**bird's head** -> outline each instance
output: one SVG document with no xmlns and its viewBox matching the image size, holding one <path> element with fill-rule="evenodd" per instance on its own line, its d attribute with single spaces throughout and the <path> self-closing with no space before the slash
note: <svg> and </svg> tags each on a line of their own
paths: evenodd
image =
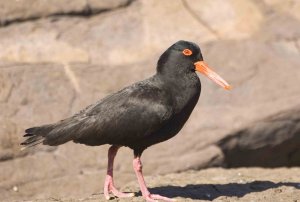
<svg viewBox="0 0 300 202">
<path fill-rule="evenodd" d="M 194 43 L 182 40 L 177 42 L 167 49 L 161 56 L 158 61 L 157 70 L 157 74 L 174 75 L 181 75 L 186 74 L 193 73 L 197 71 L 203 74 L 228 91 L 232 87 L 223 79 L 216 73 L 204 62 L 202 54 L 200 49 L 198 45 Z"/>
</svg>

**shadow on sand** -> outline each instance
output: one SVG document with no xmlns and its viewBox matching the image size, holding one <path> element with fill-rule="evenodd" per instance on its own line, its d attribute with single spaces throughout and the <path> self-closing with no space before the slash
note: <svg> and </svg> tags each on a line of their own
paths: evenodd
<svg viewBox="0 0 300 202">
<path fill-rule="evenodd" d="M 241 197 L 247 194 L 254 192 L 259 192 L 274 188 L 277 188 L 283 186 L 290 186 L 295 188 L 300 189 L 300 183 L 290 182 L 284 182 L 276 183 L 269 181 L 253 181 L 255 182 L 244 183 L 246 184 L 241 183 L 217 184 L 207 184 L 191 185 L 187 185 L 183 187 L 175 186 L 167 186 L 152 188 L 150 190 L 151 193 L 160 194 L 170 198 L 179 197 L 202 200 L 212 200 L 221 196 L 237 197 Z"/>
</svg>

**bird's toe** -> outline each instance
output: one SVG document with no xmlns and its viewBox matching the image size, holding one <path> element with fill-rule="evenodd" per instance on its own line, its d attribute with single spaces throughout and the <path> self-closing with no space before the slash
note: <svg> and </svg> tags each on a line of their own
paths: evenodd
<svg viewBox="0 0 300 202">
<path fill-rule="evenodd" d="M 117 190 L 112 190 L 112 194 L 116 197 L 121 198 L 126 198 L 133 197 L 136 195 L 133 193 L 127 193 L 121 192 Z"/>
<path fill-rule="evenodd" d="M 168 202 L 174 202 L 177 200 L 163 196 L 156 194 L 151 194 L 151 198 L 156 200 L 160 200 Z"/>
</svg>

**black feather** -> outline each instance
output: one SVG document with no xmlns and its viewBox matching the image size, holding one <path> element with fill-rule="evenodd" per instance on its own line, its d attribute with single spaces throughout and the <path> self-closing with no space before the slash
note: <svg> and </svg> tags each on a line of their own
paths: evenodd
<svg viewBox="0 0 300 202">
<path fill-rule="evenodd" d="M 22 145 L 25 145 L 26 147 L 30 147 L 34 145 L 42 143 L 45 138 L 52 129 L 53 129 L 54 125 L 43 125 L 45 126 L 34 127 L 26 129 L 25 132 L 26 134 L 22 136 L 28 138 L 20 144 Z"/>
<path fill-rule="evenodd" d="M 168 139 L 177 134 L 186 122 L 198 100 L 200 94 L 201 88 L 200 80 L 195 72 L 194 62 L 202 59 L 201 51 L 195 44 L 183 41 L 179 41 L 168 49 L 159 59 L 157 67 L 157 74 L 143 81 L 134 84 L 101 100 L 95 104 L 90 106 L 71 117 L 56 123 L 27 129 L 24 137 L 28 138 L 21 145 L 32 146 L 40 143 L 53 146 L 62 144 L 71 141 L 78 143 L 95 146 L 105 144 L 113 144 L 123 146 L 127 146 L 137 151 L 142 151 L 149 146 Z M 182 51 L 185 47 L 191 48 L 193 54 L 189 57 L 183 56 Z"/>
<path fill-rule="evenodd" d="M 24 134 L 23 137 L 29 137 L 35 135 L 33 134 Z"/>
</svg>

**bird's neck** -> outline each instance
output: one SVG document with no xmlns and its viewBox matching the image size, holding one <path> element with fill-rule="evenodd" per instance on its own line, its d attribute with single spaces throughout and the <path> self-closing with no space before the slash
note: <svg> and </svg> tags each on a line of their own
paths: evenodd
<svg viewBox="0 0 300 202">
<path fill-rule="evenodd" d="M 191 104 L 195 105 L 197 103 L 201 90 L 201 84 L 199 78 L 195 72 L 190 72 L 192 73 L 182 75 L 180 76 L 168 75 L 158 74 L 156 75 L 162 82 L 164 86 L 171 94 L 174 102 L 175 110 L 175 111 L 179 111 L 186 107 L 186 106 Z"/>
</svg>

